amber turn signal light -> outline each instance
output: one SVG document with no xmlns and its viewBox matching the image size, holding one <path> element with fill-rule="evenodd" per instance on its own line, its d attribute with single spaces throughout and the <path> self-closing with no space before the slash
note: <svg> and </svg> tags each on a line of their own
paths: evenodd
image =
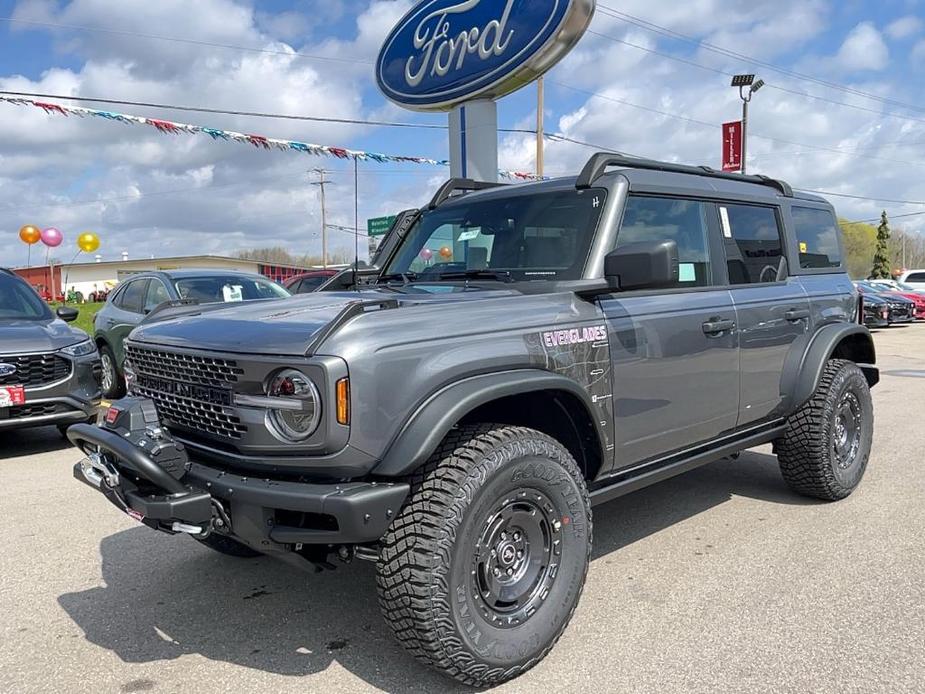
<svg viewBox="0 0 925 694">
<path fill-rule="evenodd" d="M 349 378 L 343 378 L 336 383 L 336 414 L 337 422 L 342 425 L 348 425 L 350 422 L 350 414 L 349 401 L 350 397 Z"/>
</svg>

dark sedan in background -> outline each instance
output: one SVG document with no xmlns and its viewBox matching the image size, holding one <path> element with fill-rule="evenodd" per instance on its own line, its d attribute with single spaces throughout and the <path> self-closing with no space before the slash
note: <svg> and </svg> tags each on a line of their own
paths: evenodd
<svg viewBox="0 0 925 694">
<path fill-rule="evenodd" d="M 100 360 L 96 346 L 86 333 L 66 324 L 78 317 L 77 309 L 62 307 L 54 315 L 44 300 L 26 282 L 7 270 L 0 269 L 0 430 L 43 425 L 57 425 L 62 431 L 71 424 L 95 419 L 100 404 Z"/>
<path fill-rule="evenodd" d="M 112 292 L 103 308 L 96 314 L 94 322 L 94 338 L 100 352 L 102 363 L 102 385 L 104 397 L 119 398 L 124 392 L 124 359 L 123 342 L 130 332 L 160 305 L 166 302 L 184 300 L 202 303 L 224 303 L 286 298 L 291 296 L 290 292 L 264 276 L 230 271 L 192 269 L 188 270 L 145 272 L 133 275 L 125 280 Z"/>
<path fill-rule="evenodd" d="M 916 302 L 905 297 L 901 294 L 884 287 L 865 281 L 857 281 L 855 285 L 867 301 L 870 296 L 877 296 L 888 302 L 890 309 L 890 324 L 910 323 L 915 321 L 917 316 L 917 306 Z"/>
</svg>

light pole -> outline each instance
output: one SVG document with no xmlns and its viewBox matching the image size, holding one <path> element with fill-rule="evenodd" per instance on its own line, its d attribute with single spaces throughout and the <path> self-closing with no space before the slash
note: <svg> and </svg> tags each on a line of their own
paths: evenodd
<svg viewBox="0 0 925 694">
<path fill-rule="evenodd" d="M 765 84 L 763 80 L 759 79 L 756 80 L 754 74 L 734 75 L 732 82 L 732 87 L 738 87 L 740 97 L 743 102 L 742 133 L 741 162 L 741 174 L 746 175 L 748 108 L 753 97 Z"/>
<path fill-rule="evenodd" d="M 327 171 L 322 168 L 317 168 L 311 171 L 319 176 L 319 181 L 311 183 L 314 186 L 318 186 L 320 190 L 322 238 L 322 267 L 327 270 L 328 262 L 327 239 L 326 206 L 326 193 L 325 186 L 333 183 L 326 179 Z"/>
</svg>

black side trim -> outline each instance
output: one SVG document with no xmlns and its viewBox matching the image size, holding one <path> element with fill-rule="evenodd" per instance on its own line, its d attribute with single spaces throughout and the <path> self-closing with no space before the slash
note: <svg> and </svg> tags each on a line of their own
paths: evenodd
<svg viewBox="0 0 925 694">
<path fill-rule="evenodd" d="M 784 435 L 785 425 L 775 424 L 763 428 L 758 432 L 746 435 L 716 446 L 715 442 L 677 456 L 659 461 L 615 475 L 602 481 L 600 486 L 591 492 L 592 505 L 598 505 L 721 459 L 745 449 L 771 442 Z"/>
<path fill-rule="evenodd" d="M 605 172 L 608 167 L 615 166 L 632 169 L 658 171 L 687 174 L 749 183 L 772 187 L 786 197 L 793 197 L 792 187 L 785 182 L 764 176 L 734 174 L 718 171 L 706 166 L 691 166 L 646 159 L 642 159 L 602 152 L 593 155 L 583 169 L 576 182 L 576 189 L 581 190 L 589 189 Z"/>
</svg>

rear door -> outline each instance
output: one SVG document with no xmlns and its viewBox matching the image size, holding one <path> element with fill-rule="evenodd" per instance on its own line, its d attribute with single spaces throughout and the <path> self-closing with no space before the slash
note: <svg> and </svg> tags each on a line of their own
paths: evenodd
<svg viewBox="0 0 925 694">
<path fill-rule="evenodd" d="M 149 279 L 143 278 L 128 281 L 126 285 L 113 302 L 113 309 L 106 318 L 107 323 L 105 327 L 119 369 L 124 361 L 124 340 L 143 318 L 143 312 Z"/>
<path fill-rule="evenodd" d="M 680 284 L 668 290 L 614 293 L 599 302 L 607 320 L 612 355 L 617 469 L 649 461 L 709 440 L 735 427 L 739 409 L 738 344 L 732 300 L 725 283 L 722 247 L 714 204 L 694 199 L 654 196 L 630 195 L 616 246 L 647 240 L 672 239 L 678 243 L 680 260 Z"/>
<path fill-rule="evenodd" d="M 772 206 L 722 203 L 718 207 L 723 234 L 730 293 L 734 302 L 739 334 L 740 364 L 740 409 L 738 426 L 743 427 L 777 416 L 784 402 L 781 385 L 784 363 L 795 341 L 808 333 L 811 314 L 808 296 L 798 278 L 778 279 L 784 254 L 783 229 L 780 210 Z"/>
</svg>

